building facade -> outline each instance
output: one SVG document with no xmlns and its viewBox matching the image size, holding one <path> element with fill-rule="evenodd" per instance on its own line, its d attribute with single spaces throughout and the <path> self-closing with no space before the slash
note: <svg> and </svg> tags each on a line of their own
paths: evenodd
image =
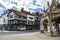
<svg viewBox="0 0 60 40">
<path fill-rule="evenodd" d="M 2 22 L 5 27 L 3 27 L 7 30 L 13 31 L 24 30 L 33 30 L 37 28 L 40 28 L 39 25 L 40 22 L 39 21 L 38 15 L 35 14 L 37 13 L 32 13 L 25 11 L 24 10 L 22 7 L 21 11 L 13 10 L 15 9 L 10 9 L 6 10 L 6 13 L 5 11 L 3 15 L 2 13 L 1 19 L 2 17 L 3 22 Z M 35 18 L 38 18 L 38 21 L 36 21 L 37 19 Z M 36 26 L 35 27 L 35 25 L 36 25 Z"/>
<path fill-rule="evenodd" d="M 7 16 L 9 12 L 9 8 L 8 10 L 5 10 L 3 14 L 1 16 L 1 20 L 2 30 L 8 30 L 8 17 Z"/>
<path fill-rule="evenodd" d="M 0 30 L 2 30 L 2 24 L 3 26 L 2 22 L 2 18 L 0 16 Z"/>
<path fill-rule="evenodd" d="M 56 21 L 57 27 L 55 27 L 59 29 L 57 30 L 60 30 L 59 27 L 60 21 L 59 23 L 60 17 L 60 2 L 59 4 L 58 0 L 52 0 L 52 4 L 50 6 L 48 1 L 48 7 L 49 7 L 45 12 L 44 10 L 44 14 L 41 19 L 41 30 L 45 31 L 43 30 L 45 29 L 43 24 L 44 20 L 48 20 L 48 22 L 47 31 L 50 32 L 52 31 L 51 27 L 52 25 L 52 21 Z M 44 15 L 45 15 L 45 16 L 44 17 Z"/>
</svg>

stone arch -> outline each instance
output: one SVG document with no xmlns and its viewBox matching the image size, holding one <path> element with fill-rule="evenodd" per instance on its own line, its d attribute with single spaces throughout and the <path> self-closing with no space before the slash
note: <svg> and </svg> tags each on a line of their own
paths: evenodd
<svg viewBox="0 0 60 40">
<path fill-rule="evenodd" d="M 46 19 L 44 19 L 43 23 L 44 31 L 47 31 L 48 29 L 48 20 Z"/>
<path fill-rule="evenodd" d="M 44 25 L 43 24 L 44 20 L 48 20 L 49 23 L 49 19 L 47 15 L 46 17 L 42 17 L 40 23 L 40 31 L 44 31 Z"/>
</svg>

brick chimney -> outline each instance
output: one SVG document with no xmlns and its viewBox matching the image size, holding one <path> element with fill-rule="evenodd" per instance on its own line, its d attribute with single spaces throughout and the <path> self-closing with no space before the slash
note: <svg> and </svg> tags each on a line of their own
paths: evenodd
<svg viewBox="0 0 60 40">
<path fill-rule="evenodd" d="M 21 8 L 21 12 L 24 12 L 24 8 Z"/>
</svg>

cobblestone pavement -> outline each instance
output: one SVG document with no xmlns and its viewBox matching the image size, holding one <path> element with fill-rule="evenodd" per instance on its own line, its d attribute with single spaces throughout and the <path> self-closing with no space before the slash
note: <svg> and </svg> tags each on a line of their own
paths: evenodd
<svg viewBox="0 0 60 40">
<path fill-rule="evenodd" d="M 8 35 L 6 35 L 2 36 L 1 34 L 0 40 L 60 40 L 60 37 L 56 36 L 58 37 L 50 37 L 49 35 L 40 33 L 41 32 L 34 32 L 32 33 L 20 34 Z"/>
</svg>

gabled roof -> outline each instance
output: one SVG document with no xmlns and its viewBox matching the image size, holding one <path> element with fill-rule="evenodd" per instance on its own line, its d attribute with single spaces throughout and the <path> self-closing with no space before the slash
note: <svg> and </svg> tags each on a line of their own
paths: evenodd
<svg viewBox="0 0 60 40">
<path fill-rule="evenodd" d="M 21 11 L 16 10 L 12 9 L 9 9 L 5 11 L 4 12 L 1 16 L 2 18 L 2 15 L 7 14 L 9 14 L 6 12 L 10 12 L 8 13 L 13 12 L 16 14 L 20 16 L 25 16 L 26 18 L 28 14 L 29 15 L 36 16 L 36 13 L 32 13 L 25 11 L 21 9 Z"/>
<path fill-rule="evenodd" d="M 6 9 L 8 10 L 5 10 L 3 14 L 2 13 L 1 17 L 9 12 L 10 9 Z"/>
<path fill-rule="evenodd" d="M 36 15 L 36 13 L 32 13 L 25 11 L 21 11 L 13 10 L 13 12 L 14 12 L 18 15 L 27 17 L 27 15 L 37 16 Z"/>
<path fill-rule="evenodd" d="M 27 13 L 23 12 L 20 12 L 16 10 L 13 10 L 14 13 L 18 15 L 27 17 Z"/>
</svg>

